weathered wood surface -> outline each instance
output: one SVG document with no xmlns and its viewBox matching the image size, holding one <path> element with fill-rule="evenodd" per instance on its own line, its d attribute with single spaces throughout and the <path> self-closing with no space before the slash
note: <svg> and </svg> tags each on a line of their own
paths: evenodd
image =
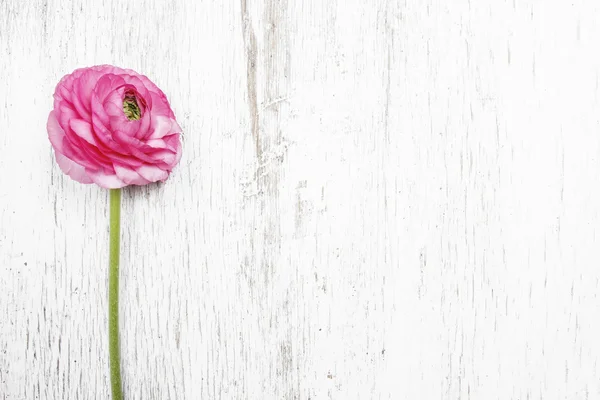
<svg viewBox="0 0 600 400">
<path fill-rule="evenodd" d="M 109 62 L 147 74 L 167 93 L 185 133 L 184 157 L 167 184 L 126 190 L 124 194 L 122 252 L 122 365 L 127 399 L 600 399 L 600 287 L 600 136 L 599 71 L 600 7 L 596 1 L 394 1 L 364 0 L 116 1 L 0 0 L 0 399 L 108 399 L 107 327 L 108 192 L 76 183 L 60 174 L 44 131 L 54 86 L 62 75 L 82 66 Z"/>
</svg>

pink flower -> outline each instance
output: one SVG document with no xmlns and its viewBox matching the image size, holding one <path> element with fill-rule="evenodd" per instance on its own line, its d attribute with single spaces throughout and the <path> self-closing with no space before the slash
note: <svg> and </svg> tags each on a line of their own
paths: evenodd
<svg viewBox="0 0 600 400">
<path fill-rule="evenodd" d="M 129 185 L 142 185 L 159 181 L 165 181 L 181 157 L 182 149 L 180 139 L 181 129 L 177 122 L 164 93 L 146 77 L 130 70 L 107 65 L 78 69 L 60 80 L 54 94 L 54 109 L 50 112 L 47 125 L 48 136 L 55 151 L 56 160 L 62 171 L 78 182 L 93 183 L 105 188 L 119 188 Z"/>
</svg>

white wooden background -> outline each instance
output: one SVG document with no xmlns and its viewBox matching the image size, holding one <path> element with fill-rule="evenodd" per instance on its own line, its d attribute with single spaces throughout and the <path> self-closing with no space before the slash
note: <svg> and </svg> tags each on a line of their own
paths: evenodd
<svg viewBox="0 0 600 400">
<path fill-rule="evenodd" d="M 121 284 L 122 361 L 126 399 L 395 399 L 600 399 L 600 40 L 600 3 L 594 0 L 450 0 L 136 0 L 0 0 L 0 400 L 109 398 L 107 322 L 108 191 L 78 184 L 59 173 L 44 129 L 55 85 L 62 76 L 78 67 L 108 62 L 149 75 L 167 94 L 185 132 L 183 161 L 166 184 L 128 189 L 124 192 Z"/>
</svg>

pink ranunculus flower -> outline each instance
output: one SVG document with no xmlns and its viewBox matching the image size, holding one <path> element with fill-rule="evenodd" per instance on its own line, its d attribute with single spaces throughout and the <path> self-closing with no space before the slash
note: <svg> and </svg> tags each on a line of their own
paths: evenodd
<svg viewBox="0 0 600 400">
<path fill-rule="evenodd" d="M 107 65 L 78 69 L 60 80 L 54 94 L 54 109 L 50 112 L 47 125 L 49 138 L 55 151 L 56 160 L 62 171 L 78 182 L 85 183 L 95 183 L 104 188 L 119 188 L 129 185 L 141 185 L 166 180 L 181 157 L 182 149 L 180 138 L 181 129 L 164 93 L 146 77 L 130 70 Z"/>
</svg>

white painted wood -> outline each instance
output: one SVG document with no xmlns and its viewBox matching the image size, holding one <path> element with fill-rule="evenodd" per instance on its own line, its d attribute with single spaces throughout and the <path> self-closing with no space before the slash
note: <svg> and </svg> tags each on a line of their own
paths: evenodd
<svg viewBox="0 0 600 400">
<path fill-rule="evenodd" d="M 595 1 L 402 1 L 364 0 L 116 1 L 0 0 L 0 400 L 109 398 L 106 321 L 108 192 L 97 187 L 80 185 L 63 176 L 55 164 L 45 128 L 54 86 L 62 75 L 82 66 L 108 62 L 147 74 L 166 92 L 185 131 L 184 158 L 165 185 L 128 189 L 124 195 L 122 253 L 122 361 L 126 399 L 600 399 L 600 297 L 600 136 L 599 71 L 600 5 Z"/>
</svg>

